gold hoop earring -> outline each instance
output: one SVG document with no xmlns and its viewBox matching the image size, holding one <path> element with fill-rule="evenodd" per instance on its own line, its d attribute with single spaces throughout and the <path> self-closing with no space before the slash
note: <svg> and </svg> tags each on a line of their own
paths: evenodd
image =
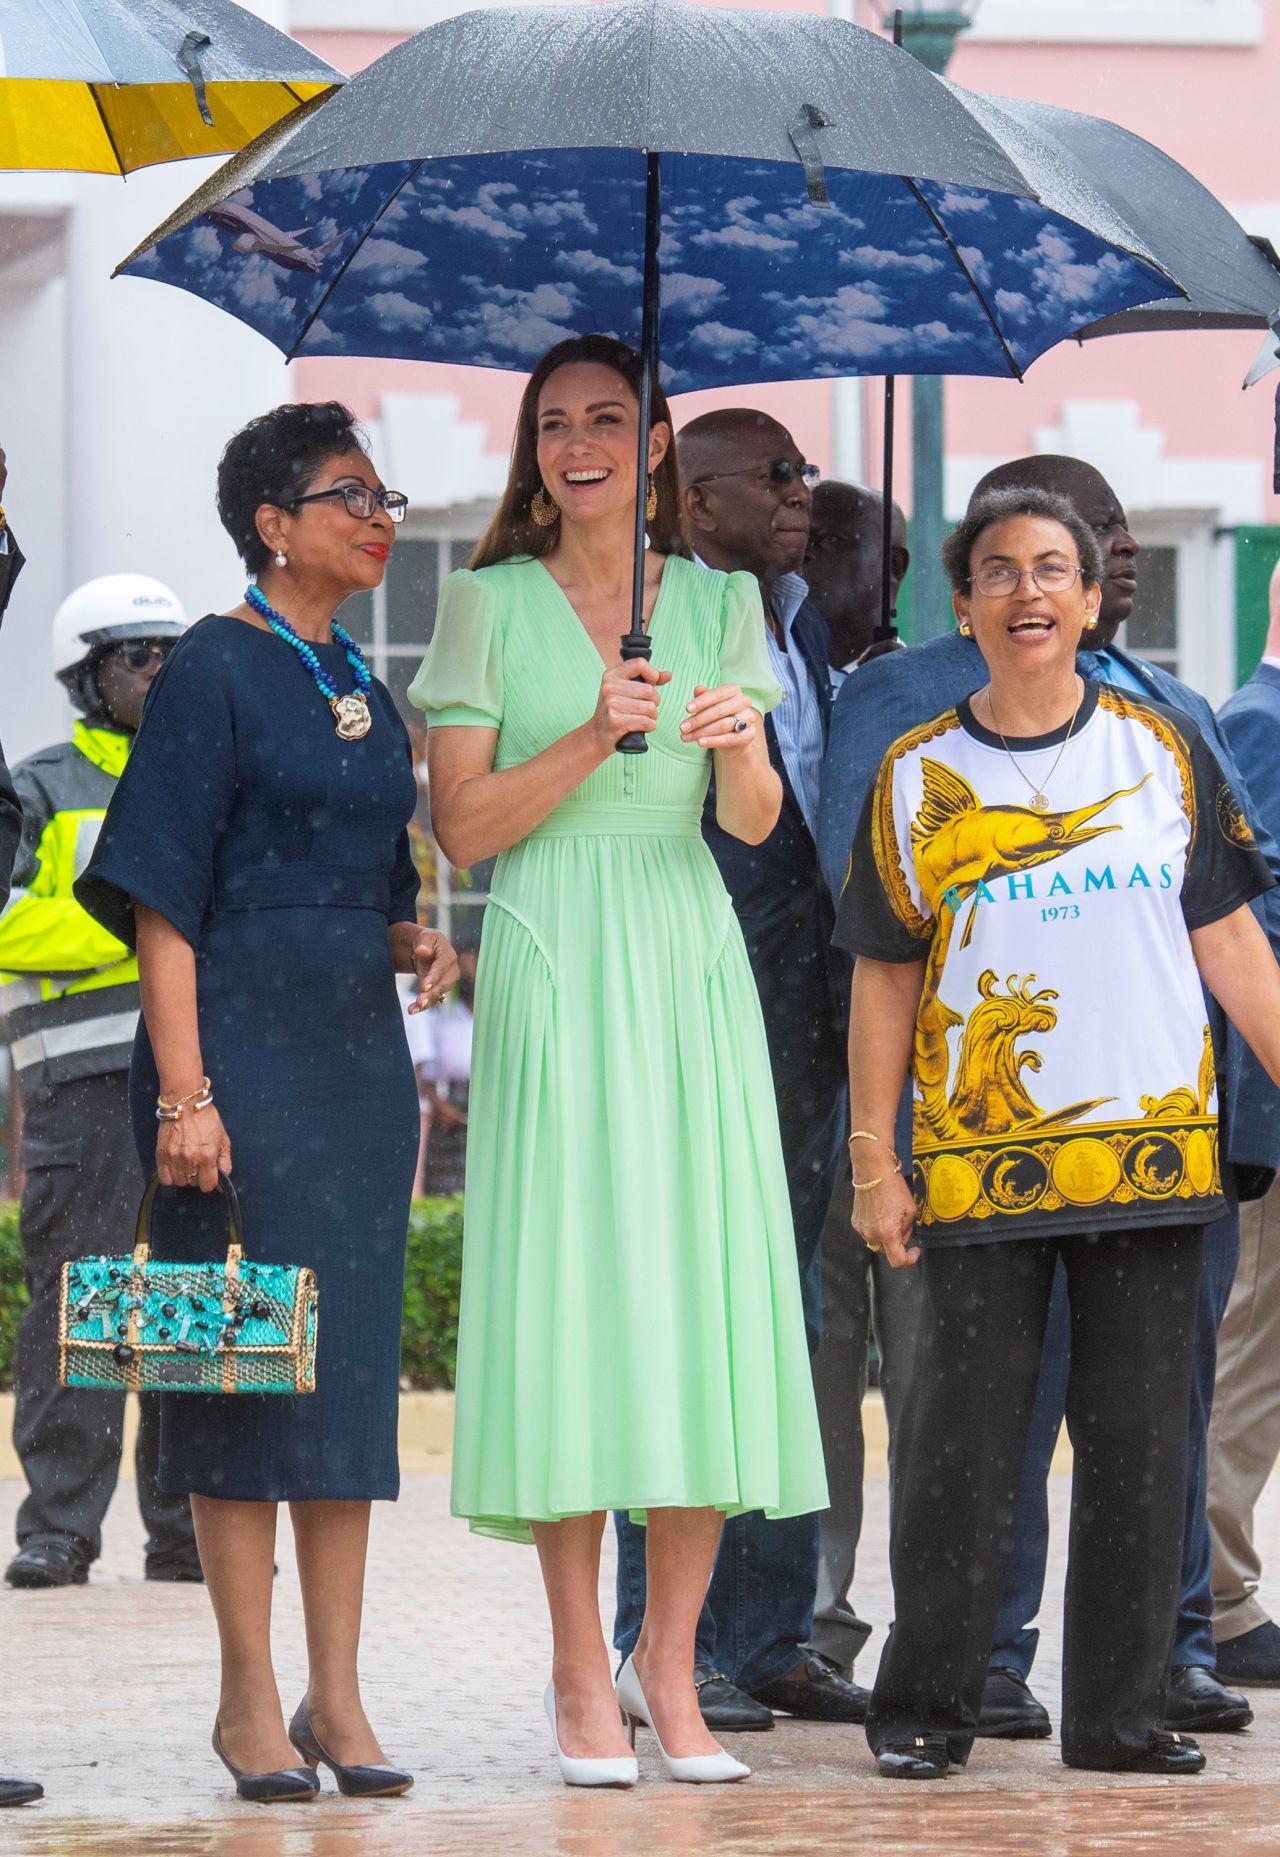
<svg viewBox="0 0 1280 1857">
<path fill-rule="evenodd" d="M 530 502 L 530 513 L 533 521 L 538 527 L 547 528 L 552 526 L 559 520 L 561 513 L 559 506 L 547 496 L 544 488 L 540 485 Z"/>
<path fill-rule="evenodd" d="M 646 517 L 648 521 L 653 521 L 656 516 L 658 507 L 658 497 L 653 475 L 650 473 L 648 480 L 648 490 L 646 502 Z"/>
</svg>

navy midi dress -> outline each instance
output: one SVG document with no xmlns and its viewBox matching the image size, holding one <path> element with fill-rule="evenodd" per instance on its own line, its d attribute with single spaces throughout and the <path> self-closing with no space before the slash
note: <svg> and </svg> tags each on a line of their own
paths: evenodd
<svg viewBox="0 0 1280 1857">
<path fill-rule="evenodd" d="M 372 729 L 361 741 L 340 741 L 329 708 L 293 649 L 274 635 L 228 615 L 209 615 L 184 635 L 154 680 L 131 756 L 76 894 L 88 911 L 131 945 L 135 938 L 131 897 L 162 914 L 195 949 L 201 1050 L 228 1136 L 250 1259 L 312 1266 L 319 1284 L 317 1390 L 306 1396 L 162 1394 L 160 1477 L 165 1489 L 239 1500 L 374 1499 L 398 1495 L 397 1419 L 404 1252 L 418 1137 L 418 1099 L 388 942 L 388 922 L 414 920 L 418 880 L 406 830 L 417 798 L 407 734 L 384 685 L 372 684 Z M 171 1188 L 160 1193 L 153 1225 L 153 1254 L 192 1263 L 223 1256 L 227 1239 L 222 1195 Z M 154 1170 L 158 1078 L 146 1026 L 139 1027 L 131 1071 L 132 1125 L 144 1170 Z M 341 647 L 319 644 L 318 657 L 344 694 L 354 682 Z"/>
</svg>

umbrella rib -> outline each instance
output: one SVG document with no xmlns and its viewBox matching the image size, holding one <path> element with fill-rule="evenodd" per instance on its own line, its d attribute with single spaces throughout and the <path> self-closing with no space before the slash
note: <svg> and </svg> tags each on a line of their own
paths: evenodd
<svg viewBox="0 0 1280 1857">
<path fill-rule="evenodd" d="M 969 284 L 982 307 L 1014 378 L 1020 381 L 1024 378 L 1024 372 L 1015 359 L 1005 339 L 993 310 L 951 235 L 915 181 L 904 175 L 903 180 L 928 215 Z"/>
<path fill-rule="evenodd" d="M 312 311 L 308 315 L 293 342 L 285 352 L 286 362 L 297 358 L 301 346 L 363 244 L 380 217 L 403 189 L 427 163 L 423 160 L 416 162 L 388 196 L 379 203 L 378 207 L 338 268 Z"/>
<path fill-rule="evenodd" d="M 99 96 L 99 86 L 95 83 L 89 83 L 87 87 L 91 96 L 105 136 L 109 150 L 115 159 L 122 178 L 127 179 L 124 157 L 116 142 Z"/>
</svg>

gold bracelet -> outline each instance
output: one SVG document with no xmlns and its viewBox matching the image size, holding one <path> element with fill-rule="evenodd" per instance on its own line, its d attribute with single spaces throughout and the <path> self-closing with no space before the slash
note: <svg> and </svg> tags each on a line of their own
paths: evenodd
<svg viewBox="0 0 1280 1857">
<path fill-rule="evenodd" d="M 855 1192 L 859 1190 L 867 1190 L 878 1186 L 883 1183 L 884 1175 L 873 1180 L 862 1182 L 853 1181 L 853 1189 Z"/>
<path fill-rule="evenodd" d="M 173 1103 L 166 1102 L 162 1097 L 157 1097 L 156 1118 L 162 1121 L 181 1121 L 186 1105 L 191 1104 L 194 1110 L 201 1110 L 212 1105 L 211 1082 L 206 1075 L 198 1088 L 182 1096 Z"/>
<path fill-rule="evenodd" d="M 851 1146 L 854 1141 L 862 1139 L 869 1140 L 881 1145 L 881 1138 L 872 1131 L 864 1130 L 854 1130 L 849 1137 L 847 1145 Z"/>
</svg>

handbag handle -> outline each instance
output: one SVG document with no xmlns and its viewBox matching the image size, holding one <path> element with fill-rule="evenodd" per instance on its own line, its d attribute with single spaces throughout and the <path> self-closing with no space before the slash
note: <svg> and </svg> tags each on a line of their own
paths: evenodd
<svg viewBox="0 0 1280 1857">
<path fill-rule="evenodd" d="M 229 1176 L 218 1170 L 217 1185 L 225 1200 L 228 1219 L 227 1275 L 232 1281 L 237 1276 L 243 1253 L 243 1219 L 237 1191 Z M 153 1173 L 144 1191 L 137 1216 L 133 1254 L 133 1269 L 143 1269 L 150 1259 L 150 1231 L 153 1208 L 160 1185 L 158 1174 Z"/>
</svg>

